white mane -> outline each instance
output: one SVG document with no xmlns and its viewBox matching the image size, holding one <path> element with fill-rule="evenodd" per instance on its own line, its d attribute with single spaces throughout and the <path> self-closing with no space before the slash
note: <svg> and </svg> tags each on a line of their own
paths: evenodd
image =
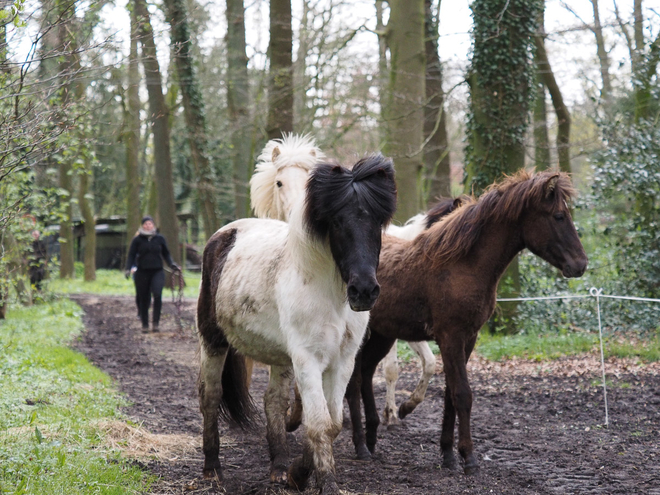
<svg viewBox="0 0 660 495">
<path fill-rule="evenodd" d="M 426 226 L 426 214 L 420 213 L 407 220 L 403 226 L 398 226 L 391 224 L 387 227 L 386 233 L 399 238 L 407 240 L 411 240 L 425 230 Z"/>
<path fill-rule="evenodd" d="M 271 140 L 267 143 L 260 155 L 250 182 L 251 192 L 251 205 L 257 217 L 264 218 L 280 218 L 275 201 L 275 182 L 278 171 L 286 167 L 298 167 L 309 172 L 319 161 L 325 157 L 321 150 L 317 147 L 313 138 L 309 135 L 299 135 L 289 134 L 280 139 Z"/>
</svg>

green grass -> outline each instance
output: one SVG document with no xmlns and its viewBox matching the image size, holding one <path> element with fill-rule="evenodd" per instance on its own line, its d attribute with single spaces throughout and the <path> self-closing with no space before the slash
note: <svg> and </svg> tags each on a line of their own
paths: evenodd
<svg viewBox="0 0 660 495">
<path fill-rule="evenodd" d="M 52 274 L 50 279 L 47 284 L 47 290 L 60 294 L 83 294 L 116 295 L 135 295 L 135 287 L 132 279 L 126 279 L 122 271 L 118 270 L 110 270 L 100 269 L 96 271 L 96 280 L 92 282 L 85 282 L 82 277 L 82 270 L 76 265 L 76 278 L 72 279 L 59 279 L 56 274 Z M 186 283 L 184 294 L 187 297 L 197 297 L 201 278 L 201 273 L 195 272 L 184 271 L 184 279 Z M 163 292 L 163 298 L 171 297 L 171 290 L 166 288 Z"/>
<path fill-rule="evenodd" d="M 476 348 L 476 352 L 487 359 L 497 361 L 518 357 L 540 361 L 555 359 L 565 356 L 597 351 L 599 346 L 597 334 L 581 332 L 567 332 L 548 334 L 523 334 L 511 336 L 495 335 L 482 331 L 479 335 Z M 643 362 L 649 362 L 660 361 L 660 335 L 650 339 L 626 338 L 604 338 L 604 347 L 605 355 L 626 358 L 636 358 Z M 415 357 L 415 354 L 405 341 L 398 341 L 398 356 L 401 361 L 408 362 Z M 439 350 L 435 342 L 430 342 L 433 353 L 438 354 Z"/>
<path fill-rule="evenodd" d="M 89 363 L 83 355 L 68 348 L 67 344 L 81 332 L 81 309 L 71 301 L 62 300 L 25 308 L 17 307 L 10 310 L 5 321 L 0 322 L 0 456 L 0 493 L 27 494 L 110 494 L 144 493 L 152 481 L 151 477 L 103 446 L 103 434 L 96 426 L 100 420 L 122 420 L 118 408 L 125 403 L 114 389 L 110 378 Z"/>
</svg>

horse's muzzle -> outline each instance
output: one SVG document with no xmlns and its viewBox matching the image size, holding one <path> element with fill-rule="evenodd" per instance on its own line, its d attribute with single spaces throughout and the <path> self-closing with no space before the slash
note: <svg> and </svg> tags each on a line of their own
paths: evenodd
<svg viewBox="0 0 660 495">
<path fill-rule="evenodd" d="M 588 261 L 586 256 L 580 259 L 565 263 L 562 269 L 562 273 L 564 277 L 569 278 L 577 278 L 582 276 L 585 272 L 587 267 Z"/>
<path fill-rule="evenodd" d="M 347 296 L 349 304 L 352 310 L 357 312 L 364 311 L 368 311 L 372 309 L 376 302 L 380 293 L 380 286 L 376 283 L 366 284 L 354 283 L 347 286 Z"/>
</svg>

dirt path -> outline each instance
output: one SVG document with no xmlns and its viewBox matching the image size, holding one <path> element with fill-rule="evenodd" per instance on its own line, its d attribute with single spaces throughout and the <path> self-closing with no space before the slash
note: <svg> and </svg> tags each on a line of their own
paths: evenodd
<svg viewBox="0 0 660 495">
<path fill-rule="evenodd" d="M 608 391 L 611 427 L 603 429 L 603 398 L 598 379 L 597 359 L 573 359 L 545 365 L 520 361 L 496 366 L 475 359 L 470 372 L 474 395 L 473 424 L 475 450 L 481 462 L 482 474 L 472 477 L 440 469 L 439 439 L 444 387 L 441 375 L 432 380 L 427 400 L 395 430 L 380 429 L 377 454 L 371 463 L 355 461 L 348 424 L 335 443 L 337 478 L 346 493 L 393 494 L 516 494 L 615 493 L 660 495 L 660 374 L 657 367 L 638 367 L 614 361 L 607 366 L 612 382 Z M 176 330 L 173 305 L 164 303 L 161 334 L 141 335 L 133 298 L 81 296 L 74 298 L 84 308 L 86 332 L 76 346 L 98 366 L 112 376 L 132 403 L 125 412 L 153 433 L 187 435 L 199 446 L 201 439 L 201 423 L 195 382 L 198 368 L 197 342 L 193 332 L 194 301 L 186 302 L 183 315 L 184 334 Z M 264 426 L 249 434 L 221 425 L 226 485 L 219 489 L 201 478 L 203 456 L 199 447 L 186 455 L 146 462 L 145 467 L 161 477 L 153 493 L 192 493 L 269 494 L 292 493 L 268 484 L 268 460 Z M 413 367 L 402 374 L 397 398 L 400 402 L 413 389 L 417 375 Z M 260 404 L 267 381 L 267 369 L 256 368 L 251 392 Z M 377 382 L 376 396 L 381 406 L 384 399 L 384 383 Z M 289 437 L 295 453 L 300 447 L 300 431 Z"/>
</svg>

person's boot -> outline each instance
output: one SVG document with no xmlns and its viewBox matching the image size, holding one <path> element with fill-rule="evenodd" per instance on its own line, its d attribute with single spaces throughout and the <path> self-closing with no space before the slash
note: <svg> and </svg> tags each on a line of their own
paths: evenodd
<svg viewBox="0 0 660 495">
<path fill-rule="evenodd" d="M 142 333 L 146 333 L 145 334 L 150 332 L 150 330 L 148 326 L 143 326 L 142 329 Z"/>
<path fill-rule="evenodd" d="M 154 322 L 152 325 L 152 331 L 155 332 L 159 332 L 159 324 L 158 322 Z"/>
</svg>

